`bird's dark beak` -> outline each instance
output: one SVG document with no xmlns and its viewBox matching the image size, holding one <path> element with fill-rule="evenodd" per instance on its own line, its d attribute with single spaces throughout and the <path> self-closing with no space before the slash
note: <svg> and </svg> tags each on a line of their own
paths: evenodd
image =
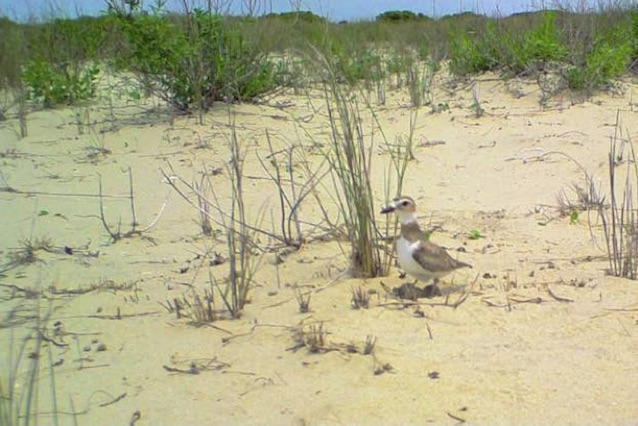
<svg viewBox="0 0 638 426">
<path fill-rule="evenodd" d="M 386 214 L 394 212 L 396 208 L 392 205 L 388 205 L 384 207 L 383 207 L 380 212 L 382 214 Z"/>
</svg>

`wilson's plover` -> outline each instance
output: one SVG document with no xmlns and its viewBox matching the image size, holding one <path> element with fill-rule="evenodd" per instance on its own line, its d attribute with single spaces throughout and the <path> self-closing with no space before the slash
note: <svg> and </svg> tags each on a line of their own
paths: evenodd
<svg viewBox="0 0 638 426">
<path fill-rule="evenodd" d="M 465 267 L 472 268 L 470 264 L 456 260 L 449 255 L 445 249 L 431 242 L 418 225 L 416 215 L 416 205 L 413 199 L 407 196 L 402 196 L 395 199 L 388 205 L 381 209 L 381 213 L 386 214 L 396 212 L 400 225 L 400 238 L 396 241 L 397 259 L 401 269 L 415 278 L 425 282 L 432 280 L 437 284 L 438 280 L 457 269 Z"/>
</svg>

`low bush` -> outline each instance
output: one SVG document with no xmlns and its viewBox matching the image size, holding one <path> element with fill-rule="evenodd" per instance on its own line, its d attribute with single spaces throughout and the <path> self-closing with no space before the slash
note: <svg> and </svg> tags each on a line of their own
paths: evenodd
<svg viewBox="0 0 638 426">
<path fill-rule="evenodd" d="M 554 12 L 547 12 L 543 14 L 543 22 L 536 28 L 532 30 L 523 37 L 523 45 L 522 50 L 524 54 L 524 59 L 527 64 L 534 63 L 554 61 L 561 61 L 565 59 L 568 53 L 567 49 L 560 39 L 561 37 L 559 30 L 555 25 L 555 18 L 556 16 Z"/>
<path fill-rule="evenodd" d="M 84 67 L 74 66 L 66 63 L 54 64 L 40 60 L 27 63 L 22 74 L 22 79 L 27 89 L 29 99 L 47 108 L 53 107 L 62 104 L 71 105 L 77 102 L 94 98 L 96 94 L 97 77 L 100 70 L 96 63 Z"/>
<path fill-rule="evenodd" d="M 586 54 L 585 59 L 585 63 L 581 66 L 572 66 L 566 73 L 567 84 L 570 89 L 577 90 L 592 90 L 607 85 L 613 80 L 621 76 L 631 66 L 633 58 L 632 45 L 633 40 L 626 28 L 620 27 L 598 37 L 594 42 L 591 51 Z"/>
<path fill-rule="evenodd" d="M 425 20 L 432 19 L 420 13 L 415 13 L 411 11 L 405 10 L 396 10 L 392 11 L 387 11 L 376 16 L 376 20 L 379 21 L 394 22 L 398 22 L 416 20 Z"/>
<path fill-rule="evenodd" d="M 129 70 L 138 75 L 146 90 L 155 94 L 181 110 L 187 111 L 198 108 L 206 110 L 212 106 L 213 101 L 245 101 L 273 89 L 278 83 L 276 69 L 266 58 L 266 54 L 259 51 L 245 40 L 240 30 L 216 15 L 202 10 L 195 10 L 183 16 L 171 16 L 160 11 L 147 15 L 138 13 L 133 17 L 115 13 L 115 17 L 124 36 L 125 45 L 114 63 L 116 68 Z"/>
<path fill-rule="evenodd" d="M 567 56 L 568 50 L 562 42 L 560 32 L 555 25 L 555 14 L 551 12 L 544 12 L 541 24 L 521 34 L 512 29 L 508 29 L 503 23 L 490 22 L 468 33 L 451 35 L 452 39 L 450 57 L 451 61 L 450 66 L 452 72 L 458 75 L 465 75 L 494 70 L 507 71 L 518 74 L 532 70 L 542 70 L 547 62 L 563 61 Z"/>
<path fill-rule="evenodd" d="M 450 71 L 455 74 L 463 76 L 466 75 L 480 73 L 495 69 L 499 64 L 497 57 L 490 54 L 491 47 L 483 40 L 478 40 L 474 39 L 468 34 L 453 36 L 450 48 Z"/>
</svg>

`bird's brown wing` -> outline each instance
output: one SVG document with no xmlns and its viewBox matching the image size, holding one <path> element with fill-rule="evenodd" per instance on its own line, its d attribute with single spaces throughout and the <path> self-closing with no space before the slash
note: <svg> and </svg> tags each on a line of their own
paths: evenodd
<svg viewBox="0 0 638 426">
<path fill-rule="evenodd" d="M 471 267 L 471 265 L 456 260 L 449 255 L 445 249 L 429 241 L 420 241 L 416 249 L 413 253 L 413 259 L 425 269 L 433 273 L 442 273 L 451 271 L 463 267 Z"/>
</svg>

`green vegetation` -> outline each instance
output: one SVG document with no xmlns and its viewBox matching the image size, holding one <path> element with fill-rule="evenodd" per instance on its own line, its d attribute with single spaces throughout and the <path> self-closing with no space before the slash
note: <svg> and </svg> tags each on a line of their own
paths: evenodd
<svg viewBox="0 0 638 426">
<path fill-rule="evenodd" d="M 477 240 L 485 237 L 483 235 L 478 229 L 471 229 L 468 234 L 468 238 L 471 240 Z"/>
<path fill-rule="evenodd" d="M 99 71 L 98 65 L 94 63 L 86 67 L 71 69 L 67 64 L 54 64 L 42 61 L 31 61 L 25 65 L 22 75 L 23 82 L 28 89 L 28 98 L 45 107 L 52 107 L 59 104 L 74 104 L 78 101 L 92 99 L 96 93 L 96 81 Z"/>
<path fill-rule="evenodd" d="M 568 78 L 569 87 L 573 89 L 593 88 L 602 86 L 625 73 L 628 64 L 633 62 L 635 68 L 635 60 L 632 56 L 632 41 L 638 37 L 638 32 L 631 34 L 623 28 L 615 28 L 607 33 L 600 35 L 594 42 L 592 49 L 585 59 L 585 63 L 580 67 L 573 67 L 569 69 Z"/>
<path fill-rule="evenodd" d="M 290 23 L 300 22 L 299 21 L 312 24 L 317 24 L 315 23 L 323 24 L 327 23 L 326 19 L 322 17 L 316 15 L 311 12 L 307 11 L 301 11 L 297 12 L 285 12 L 277 14 L 273 13 L 268 14 L 264 15 L 261 19 L 280 19 Z"/>
<path fill-rule="evenodd" d="M 95 95 L 99 76 L 105 71 L 133 73 L 139 83 L 139 93 L 154 94 L 181 111 L 206 110 L 216 101 L 249 101 L 280 86 L 290 85 L 296 89 L 326 79 L 326 71 L 310 60 L 317 50 L 328 59 L 340 83 L 380 88 L 383 80 L 389 77 L 400 87 L 406 82 L 414 89 L 417 75 L 439 69 L 441 60 L 446 59 L 450 72 L 459 77 L 490 71 L 509 77 L 517 75 L 535 76 L 546 71 L 556 72 L 562 80 L 559 89 L 591 91 L 604 88 L 627 72 L 638 69 L 638 8 L 628 3 L 622 8 L 611 2 L 594 13 L 574 13 L 567 11 L 542 11 L 492 18 L 466 12 L 435 19 L 408 11 L 388 11 L 378 15 L 374 21 L 335 24 L 309 12 L 291 12 L 253 17 L 221 17 L 214 10 L 188 9 L 176 13 L 165 10 L 161 2 L 149 11 L 140 11 L 138 2 L 125 2 L 126 10 L 118 9 L 115 2 L 109 2 L 109 10 L 100 16 L 21 23 L 16 23 L 5 17 L 0 18 L 0 91 L 13 94 L 14 102 L 2 102 L 0 118 L 22 97 L 45 108 L 91 100 Z M 414 105 L 428 102 L 426 96 Z"/>
<path fill-rule="evenodd" d="M 574 225 L 578 223 L 579 221 L 579 212 L 576 210 L 572 210 L 569 214 L 569 219 L 570 225 Z"/>
<path fill-rule="evenodd" d="M 416 14 L 413 12 L 404 10 L 402 11 L 388 11 L 378 15 L 376 18 L 377 21 L 397 22 L 415 20 L 426 20 L 431 18 L 426 16 L 421 13 Z"/>
<path fill-rule="evenodd" d="M 608 159 L 610 200 L 608 209 L 604 208 L 602 200 L 598 205 L 598 215 L 602 221 L 609 264 L 608 272 L 613 276 L 624 277 L 634 280 L 638 279 L 638 215 L 635 202 L 638 198 L 638 188 L 635 184 L 638 180 L 638 164 L 636 160 L 636 152 L 630 135 L 623 131 L 617 117 L 614 136 L 610 140 L 609 154 Z M 626 167 L 620 167 L 625 142 L 628 146 Z"/>
<path fill-rule="evenodd" d="M 50 424 L 57 425 L 64 416 L 58 409 L 58 400 L 53 352 L 54 345 L 59 345 L 57 333 L 60 329 L 50 321 L 53 310 L 52 302 L 40 289 L 22 290 L 22 295 L 2 298 L 7 310 L 1 329 L 8 329 L 9 337 L 4 340 L 4 345 L 0 358 L 0 424 L 8 426 L 39 424 L 43 413 L 48 412 L 46 419 Z M 22 303 L 14 303 L 13 297 L 25 297 Z"/>
<path fill-rule="evenodd" d="M 274 88 L 277 84 L 274 64 L 265 60 L 265 52 L 258 51 L 253 44 L 247 42 L 238 25 L 224 23 L 222 17 L 200 10 L 189 11 L 185 16 L 169 17 L 161 10 L 157 10 L 152 14 L 138 14 L 132 19 L 120 13 L 112 14 L 123 39 L 121 53 L 114 59 L 118 70 L 134 72 L 145 85 L 147 89 L 181 110 L 190 110 L 195 107 L 206 111 L 214 101 L 245 101 Z"/>
</svg>

